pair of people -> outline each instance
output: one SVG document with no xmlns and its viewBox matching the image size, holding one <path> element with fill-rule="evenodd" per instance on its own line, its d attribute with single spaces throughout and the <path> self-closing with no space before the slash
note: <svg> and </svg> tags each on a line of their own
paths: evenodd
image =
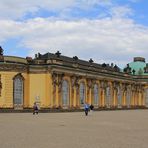
<svg viewBox="0 0 148 148">
<path fill-rule="evenodd" d="M 89 111 L 91 111 L 92 112 L 94 108 L 95 107 L 91 104 L 90 106 L 88 103 L 85 103 L 84 106 L 85 115 L 87 116 Z"/>
</svg>

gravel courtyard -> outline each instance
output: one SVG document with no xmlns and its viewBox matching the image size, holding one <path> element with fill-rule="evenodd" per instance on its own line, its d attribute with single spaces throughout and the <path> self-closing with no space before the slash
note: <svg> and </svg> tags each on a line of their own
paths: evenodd
<svg viewBox="0 0 148 148">
<path fill-rule="evenodd" d="M 97 111 L 90 115 L 85 116 L 83 112 L 61 113 L 41 113 L 38 115 L 33 115 L 30 113 L 0 113 L 0 148 L 148 148 L 148 110 L 130 110 L 126 111 Z"/>
</svg>

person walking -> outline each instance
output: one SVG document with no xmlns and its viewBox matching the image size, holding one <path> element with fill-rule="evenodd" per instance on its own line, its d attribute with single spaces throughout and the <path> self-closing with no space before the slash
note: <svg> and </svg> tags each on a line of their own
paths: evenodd
<svg viewBox="0 0 148 148">
<path fill-rule="evenodd" d="M 87 103 L 85 103 L 84 106 L 85 115 L 87 116 L 88 114 L 89 108 L 89 104 Z"/>
<path fill-rule="evenodd" d="M 38 107 L 36 103 L 36 101 L 33 106 L 33 115 L 38 114 Z"/>
</svg>

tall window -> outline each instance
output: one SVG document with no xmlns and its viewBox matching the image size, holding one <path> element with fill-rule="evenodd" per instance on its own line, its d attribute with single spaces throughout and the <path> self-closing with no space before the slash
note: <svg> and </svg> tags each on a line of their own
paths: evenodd
<svg viewBox="0 0 148 148">
<path fill-rule="evenodd" d="M 146 89 L 145 90 L 145 105 L 148 106 L 148 88 Z"/>
<path fill-rule="evenodd" d="M 98 104 L 99 100 L 99 96 L 98 85 L 96 83 L 94 86 L 94 105 L 98 105 L 99 103 Z"/>
<path fill-rule="evenodd" d="M 111 104 L 111 91 L 110 87 L 107 87 L 106 90 L 106 104 L 108 108 Z"/>
<path fill-rule="evenodd" d="M 19 75 L 15 77 L 14 80 L 14 105 L 23 105 L 23 78 Z"/>
<path fill-rule="evenodd" d="M 81 105 L 85 103 L 85 87 L 84 83 L 80 83 L 80 103 Z"/>
<path fill-rule="evenodd" d="M 62 104 L 63 106 L 67 106 L 69 103 L 69 85 L 67 81 L 65 79 L 62 83 Z"/>
<path fill-rule="evenodd" d="M 118 104 L 120 107 L 122 104 L 122 92 L 119 86 L 118 86 L 117 90 L 117 94 Z"/>
</svg>

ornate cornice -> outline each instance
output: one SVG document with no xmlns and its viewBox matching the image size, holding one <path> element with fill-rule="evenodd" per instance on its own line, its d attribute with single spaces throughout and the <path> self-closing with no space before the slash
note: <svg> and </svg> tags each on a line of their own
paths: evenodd
<svg viewBox="0 0 148 148">
<path fill-rule="evenodd" d="M 10 64 L 0 64 L 0 71 L 8 71 L 21 72 L 27 72 L 27 68 L 28 69 L 26 65 Z"/>
</svg>

